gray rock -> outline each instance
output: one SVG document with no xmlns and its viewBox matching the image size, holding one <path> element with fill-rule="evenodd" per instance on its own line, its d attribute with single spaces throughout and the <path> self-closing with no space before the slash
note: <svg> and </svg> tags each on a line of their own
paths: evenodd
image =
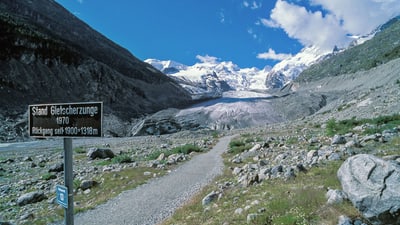
<svg viewBox="0 0 400 225">
<path fill-rule="evenodd" d="M 250 214 L 248 214 L 246 220 L 247 218 L 247 224 L 251 224 L 252 223 L 257 219 L 258 215 L 259 214 L 252 213 Z"/>
<path fill-rule="evenodd" d="M 62 163 L 59 163 L 55 164 L 49 168 L 49 172 L 60 172 L 64 170 L 64 164 Z"/>
<path fill-rule="evenodd" d="M 361 141 L 364 142 L 373 141 L 371 140 L 378 141 L 379 138 L 378 138 L 376 134 L 371 135 L 365 136 L 364 139 L 363 137 Z"/>
<path fill-rule="evenodd" d="M 218 198 L 218 193 L 214 191 L 213 191 L 210 193 L 202 199 L 202 205 L 204 206 L 208 205 L 213 201 Z"/>
<path fill-rule="evenodd" d="M 329 161 L 337 161 L 341 159 L 340 155 L 337 153 L 333 153 L 329 155 L 328 158 Z"/>
<path fill-rule="evenodd" d="M 237 208 L 234 212 L 234 214 L 239 214 L 239 215 L 243 213 L 244 210 L 241 208 Z"/>
<path fill-rule="evenodd" d="M 346 216 L 342 215 L 339 217 L 338 225 L 353 225 L 352 220 Z"/>
<path fill-rule="evenodd" d="M 24 194 L 17 199 L 17 203 L 19 206 L 23 206 L 25 205 L 34 203 L 39 202 L 47 198 L 43 192 L 38 192 L 34 191 L 36 192 L 31 192 Z"/>
<path fill-rule="evenodd" d="M 96 186 L 98 185 L 98 182 L 91 180 L 83 180 L 81 183 L 80 187 L 82 190 L 86 190 Z"/>
<path fill-rule="evenodd" d="M 276 175 L 279 173 L 283 172 L 283 166 L 281 165 L 280 165 L 273 167 L 271 170 L 271 174 L 275 176 Z"/>
<path fill-rule="evenodd" d="M 285 179 L 288 180 L 294 179 L 296 177 L 294 169 L 290 167 L 291 168 L 287 168 L 284 174 Z"/>
<path fill-rule="evenodd" d="M 374 225 L 385 224 L 400 224 L 400 165 L 393 161 L 385 161 L 372 155 L 362 154 L 348 158 L 339 169 L 337 174 L 342 186 L 343 190 L 353 204 L 363 215 L 367 219 Z"/>
<path fill-rule="evenodd" d="M 111 149 L 95 148 L 95 147 L 93 148 L 89 148 L 88 151 L 87 155 L 89 159 L 93 160 L 94 159 L 100 158 L 101 159 L 110 158 L 114 158 L 115 156 L 115 155 Z"/>
<path fill-rule="evenodd" d="M 307 156 L 307 161 L 312 161 L 313 158 L 317 156 L 318 156 L 318 150 L 310 150 L 307 154 L 306 158 Z"/>
<path fill-rule="evenodd" d="M 332 140 L 331 144 L 333 145 L 342 144 L 346 144 L 346 138 L 344 136 L 340 135 L 335 135 L 332 139 Z"/>
<path fill-rule="evenodd" d="M 0 221 L 0 225 L 14 225 L 14 224 L 10 222 Z"/>
<path fill-rule="evenodd" d="M 343 191 L 339 190 L 335 190 L 329 189 L 327 193 L 326 192 L 326 197 L 328 200 L 327 199 L 327 204 L 339 204 L 343 202 L 347 197 L 345 193 Z"/>
</svg>

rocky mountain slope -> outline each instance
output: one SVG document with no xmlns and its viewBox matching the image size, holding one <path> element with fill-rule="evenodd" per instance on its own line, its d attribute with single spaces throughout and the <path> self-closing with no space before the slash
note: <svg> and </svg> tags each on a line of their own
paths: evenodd
<svg viewBox="0 0 400 225">
<path fill-rule="evenodd" d="M 302 82 L 308 82 L 331 76 L 335 76 L 369 70 L 392 60 L 400 57 L 400 44 L 399 40 L 400 26 L 400 17 L 396 17 L 391 20 L 380 28 L 381 30 L 371 39 L 360 45 L 353 46 L 337 55 L 337 57 L 332 57 L 317 64 L 312 65 L 309 69 L 305 70 L 298 78 L 297 81 Z"/>
<path fill-rule="evenodd" d="M 17 0 L 6 0 L 0 2 L 0 23 L 2 31 L 0 42 L 2 49 L 0 53 L 0 96 L 0 114 L 11 116 L 25 112 L 28 104 L 56 102 L 70 102 L 103 101 L 106 114 L 113 114 L 124 120 L 150 113 L 169 107 L 181 107 L 191 102 L 190 94 L 171 79 L 133 56 L 130 52 L 114 43 L 81 21 L 53 0 L 37 0 L 33 1 Z"/>
</svg>

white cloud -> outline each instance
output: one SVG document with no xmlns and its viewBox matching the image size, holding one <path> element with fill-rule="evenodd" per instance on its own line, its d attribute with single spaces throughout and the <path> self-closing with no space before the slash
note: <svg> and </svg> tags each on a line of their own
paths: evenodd
<svg viewBox="0 0 400 225">
<path fill-rule="evenodd" d="M 225 10 L 223 9 L 221 9 L 219 13 L 219 18 L 221 23 L 225 23 Z"/>
<path fill-rule="evenodd" d="M 273 49 L 269 48 L 268 52 L 260 53 L 257 56 L 257 58 L 262 59 L 267 59 L 281 61 L 290 57 L 292 57 L 292 54 L 276 53 Z"/>
<path fill-rule="evenodd" d="M 334 0 L 309 0 L 312 5 L 321 7 L 322 11 L 311 11 L 302 6 L 282 0 L 277 0 L 275 7 L 271 12 L 270 19 L 261 18 L 260 21 L 263 25 L 273 28 L 281 28 L 287 33 L 289 37 L 299 40 L 304 46 L 313 45 L 317 46 L 323 50 L 330 50 L 336 45 L 342 47 L 347 46 L 350 41 L 349 35 L 362 35 L 367 34 L 379 25 L 384 23 L 393 17 L 400 14 L 400 5 L 398 0 Z"/>
<path fill-rule="evenodd" d="M 214 64 L 218 63 L 218 62 L 220 59 L 216 57 L 207 55 L 204 56 L 198 55 L 195 57 L 203 63 L 209 63 Z"/>
<path fill-rule="evenodd" d="M 336 1 L 328 0 L 311 0 L 312 3 L 316 5 L 320 5 L 334 15 L 340 20 L 343 21 L 342 28 L 352 34 L 359 35 L 365 34 L 370 32 L 378 26 L 392 18 L 400 14 L 400 5 L 398 0 L 334 0 Z"/>
<path fill-rule="evenodd" d="M 82 4 L 83 2 L 83 0 L 77 0 L 78 2 L 78 3 Z"/>
<path fill-rule="evenodd" d="M 254 38 L 252 39 L 257 39 L 258 36 L 257 35 L 252 28 L 248 28 L 247 30 L 248 34 L 249 34 Z"/>
<path fill-rule="evenodd" d="M 264 18 L 261 18 L 260 20 L 256 22 L 256 24 L 260 23 L 264 25 L 265 26 L 273 28 L 279 28 L 280 26 L 277 22 L 273 20 L 269 20 Z"/>
<path fill-rule="evenodd" d="M 245 8 L 249 8 L 253 10 L 258 9 L 262 7 L 262 4 L 263 3 L 254 1 L 250 3 L 248 1 L 244 1 L 243 4 L 243 5 Z"/>
</svg>

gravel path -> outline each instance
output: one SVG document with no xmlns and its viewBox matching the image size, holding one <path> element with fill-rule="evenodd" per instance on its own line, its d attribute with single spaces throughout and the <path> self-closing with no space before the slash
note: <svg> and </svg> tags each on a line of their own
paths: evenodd
<svg viewBox="0 0 400 225">
<path fill-rule="evenodd" d="M 171 215 L 176 209 L 187 201 L 198 191 L 218 175 L 222 173 L 223 163 L 221 155 L 226 150 L 232 136 L 228 136 L 221 139 L 212 150 L 204 154 L 197 155 L 192 159 L 179 167 L 168 175 L 154 180 L 135 189 L 121 193 L 120 195 L 104 204 L 97 207 L 93 210 L 76 215 L 74 220 L 74 224 L 79 225 L 85 225 L 112 224 L 121 225 L 125 224 L 134 225 L 157 224 Z"/>
</svg>

